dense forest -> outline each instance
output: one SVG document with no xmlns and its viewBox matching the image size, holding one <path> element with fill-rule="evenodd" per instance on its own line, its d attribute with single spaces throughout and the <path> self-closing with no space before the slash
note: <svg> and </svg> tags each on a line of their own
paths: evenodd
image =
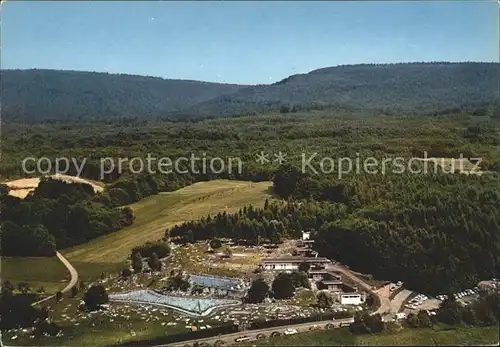
<svg viewBox="0 0 500 347">
<path fill-rule="evenodd" d="M 311 107 L 348 107 L 369 112 L 381 112 L 389 114 L 408 114 L 423 113 L 450 108 L 478 106 L 494 102 L 498 99 L 499 64 L 477 63 L 412 63 L 408 64 L 369 64 L 332 67 L 315 70 L 305 74 L 294 75 L 272 85 L 255 86 L 241 89 L 229 95 L 222 95 L 181 111 L 185 116 L 243 114 L 254 111 L 277 110 L 284 106 L 292 109 L 307 105 Z"/>
<path fill-rule="evenodd" d="M 268 202 L 263 210 L 249 206 L 234 215 L 222 214 L 187 223 L 170 230 L 169 237 L 182 236 L 187 242 L 218 237 L 246 239 L 251 243 L 278 242 L 285 237 L 298 236 L 301 229 L 316 229 L 317 249 L 321 254 L 338 260 L 356 269 L 373 273 L 380 278 L 405 281 L 410 288 L 427 293 L 447 292 L 469 286 L 481 279 L 499 276 L 500 232 L 500 152 L 499 121 L 479 108 L 471 110 L 456 110 L 443 114 L 411 116 L 368 116 L 337 110 L 323 110 L 211 119 L 183 122 L 131 120 L 119 122 L 66 122 L 30 125 L 8 122 L 2 126 L 1 180 L 26 176 L 21 169 L 22 159 L 28 156 L 50 158 L 54 164 L 57 157 L 87 158 L 82 176 L 99 180 L 99 157 L 145 157 L 148 152 L 157 157 L 166 156 L 173 158 L 205 153 L 210 157 L 239 157 L 244 164 L 241 172 L 156 174 L 132 174 L 128 166 L 121 172 L 113 170 L 103 178 L 109 184 L 103 194 L 95 194 L 89 186 L 75 189 L 46 180 L 26 201 L 9 197 L 3 188 L 2 214 L 3 230 L 12 230 L 6 236 L 27 235 L 32 240 L 47 239 L 45 246 L 32 250 L 34 254 L 44 254 L 116 230 L 132 221 L 134 216 L 123 206 L 162 191 L 171 191 L 198 181 L 222 178 L 258 181 L 274 180 L 274 194 L 287 202 Z M 426 174 L 401 173 L 352 173 L 338 178 L 338 169 L 323 175 L 300 171 L 302 155 L 361 158 L 422 157 L 425 151 L 429 157 L 464 158 L 482 158 L 481 169 L 486 172 L 482 175 L 446 174 L 439 168 Z M 263 166 L 254 159 L 261 150 L 268 153 L 287 152 L 286 165 L 271 162 Z M 15 249 L 9 254 L 27 254 Z"/>
<path fill-rule="evenodd" d="M 498 100 L 499 64 L 491 63 L 435 63 L 380 64 L 350 65 L 318 69 L 305 74 L 293 75 L 271 85 L 246 86 L 195 81 L 171 80 L 149 77 L 88 72 L 48 70 L 2 70 L 2 119 L 30 122 L 66 120 L 90 121 L 131 118 L 146 119 L 177 119 L 255 114 L 272 111 L 302 111 L 327 108 L 356 111 L 366 114 L 421 114 L 460 108 L 483 107 L 490 109 L 490 105 Z"/>
<path fill-rule="evenodd" d="M 4 119 L 30 121 L 72 119 L 99 120 L 128 118 L 133 117 L 150 118 L 154 119 L 172 111 L 177 111 L 226 93 L 231 93 L 243 87 L 238 85 L 185 80 L 173 80 L 154 77 L 88 72 L 32 69 L 30 70 L 5 70 L 1 71 L 2 89 L 2 115 Z"/>
<path fill-rule="evenodd" d="M 63 181 L 45 178 L 29 196 L 23 199 L 8 195 L 8 189 L 3 188 L 0 194 L 0 200 L 2 211 L 0 220 L 2 232 L 1 239 L 1 255 L 6 256 L 50 256 L 55 254 L 56 249 L 82 243 L 101 235 L 118 230 L 132 223 L 134 219 L 133 211 L 128 207 L 112 207 L 109 200 L 105 198 L 100 194 L 96 194 L 90 185 L 78 183 L 67 183 Z"/>
<path fill-rule="evenodd" d="M 264 209 L 256 209 L 251 206 L 246 207 L 235 214 L 220 214 L 197 221 L 190 221 L 171 229 L 167 234 L 171 237 L 179 237 L 186 242 L 222 237 L 247 240 L 251 244 L 259 244 L 271 241 L 277 243 L 288 237 L 299 238 L 301 230 L 314 230 L 315 248 L 322 255 L 342 262 L 358 270 L 373 274 L 378 277 L 394 281 L 403 280 L 408 287 L 418 291 L 433 294 L 459 290 L 475 285 L 480 279 L 498 277 L 500 273 L 500 182 L 486 178 L 451 175 L 440 173 L 430 177 L 397 175 L 381 177 L 358 176 L 346 182 L 324 180 L 298 179 L 299 183 L 281 181 L 277 173 L 274 183 L 275 188 L 284 185 L 296 186 L 288 203 L 266 203 Z"/>
</svg>

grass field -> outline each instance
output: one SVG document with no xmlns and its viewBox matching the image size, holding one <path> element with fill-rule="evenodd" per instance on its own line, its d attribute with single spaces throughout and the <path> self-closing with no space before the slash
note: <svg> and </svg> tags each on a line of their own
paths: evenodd
<svg viewBox="0 0 500 347">
<path fill-rule="evenodd" d="M 132 225 L 117 232 L 100 237 L 85 244 L 61 251 L 64 255 L 84 277 L 93 268 L 98 271 L 109 271 L 122 267 L 134 246 L 141 245 L 147 241 L 160 239 L 164 234 L 165 230 L 183 221 L 194 220 L 208 215 L 220 212 L 233 212 L 246 205 L 263 206 L 265 199 L 269 196 L 270 182 L 264 182 L 256 183 L 243 181 L 221 180 L 197 183 L 174 192 L 162 193 L 144 199 L 132 205 L 136 218 Z M 106 264 L 106 270 L 98 270 L 100 264 Z"/>
<path fill-rule="evenodd" d="M 379 333 L 380 334 L 358 335 L 351 334 L 348 329 L 337 329 L 330 331 L 308 332 L 302 333 L 296 335 L 275 337 L 260 341 L 253 341 L 241 345 L 249 346 L 254 345 L 277 346 L 327 346 L 350 345 L 453 345 L 487 345 L 498 344 L 499 338 L 499 327 L 454 327 L 450 328 L 436 327 L 433 329 L 404 329 L 399 331 Z"/>
<path fill-rule="evenodd" d="M 1 260 L 0 274 L 2 282 L 8 280 L 15 286 L 20 282 L 27 282 L 32 290 L 36 291 L 38 287 L 43 287 L 47 293 L 54 293 L 64 288 L 69 279 L 69 273 L 57 257 L 49 257 L 12 258 L 4 257 Z"/>
<path fill-rule="evenodd" d="M 155 240 L 162 237 L 166 229 L 178 223 L 189 220 L 198 219 L 207 215 L 225 211 L 233 212 L 246 205 L 263 206 L 265 200 L 269 195 L 270 182 L 255 183 L 243 181 L 221 180 L 197 183 L 174 192 L 162 193 L 149 197 L 131 205 L 136 215 L 136 220 L 131 226 L 114 233 L 93 240 L 85 244 L 61 251 L 78 271 L 80 280 L 89 282 L 98 278 L 102 272 L 115 272 L 123 268 L 132 248 L 149 240 Z M 69 280 L 69 273 L 56 257 L 51 258 L 2 258 L 1 265 L 1 281 L 9 280 L 15 285 L 22 281 L 28 282 L 33 290 L 43 285 L 47 292 L 53 293 L 63 288 Z"/>
</svg>

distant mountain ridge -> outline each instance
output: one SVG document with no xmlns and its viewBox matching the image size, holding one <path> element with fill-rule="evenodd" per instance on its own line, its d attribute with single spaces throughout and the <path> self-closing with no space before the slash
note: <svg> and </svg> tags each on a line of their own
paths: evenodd
<svg viewBox="0 0 500 347">
<path fill-rule="evenodd" d="M 409 63 L 407 64 L 361 65 L 350 65 L 318 69 L 306 74 L 292 75 L 274 84 L 243 88 L 229 95 L 220 96 L 201 103 L 183 111 L 187 115 L 209 115 L 213 114 L 228 115 L 247 112 L 252 110 L 279 109 L 281 105 L 305 105 L 330 106 L 341 105 L 354 107 L 359 109 L 382 110 L 405 113 L 430 112 L 446 108 L 463 107 L 470 107 L 492 103 L 498 100 L 499 90 L 499 74 L 500 64 L 496 63 Z"/>
<path fill-rule="evenodd" d="M 500 73 L 500 63 L 417 63 L 349 65 L 323 68 L 304 74 L 293 75 L 271 85 L 256 85 L 252 86 L 183 80 L 170 80 L 161 78 L 88 72 L 47 70 L 2 70 L 2 115 L 4 119 L 35 121 L 50 119 L 70 119 L 99 120 L 134 117 L 141 118 L 169 118 L 225 116 L 277 110 L 284 106 L 327 107 L 340 105 L 369 110 L 389 110 L 393 112 L 409 113 L 430 112 L 441 109 L 459 107 L 471 107 L 498 102 Z"/>
<path fill-rule="evenodd" d="M 34 121 L 48 119 L 79 119 L 92 120 L 135 117 L 144 118 L 158 117 L 166 113 L 183 109 L 226 93 L 231 93 L 243 87 L 235 84 L 227 84 L 185 80 L 166 79 L 155 77 L 94 72 L 31 69 L 33 70 L 5 70 L 1 71 L 2 93 L 2 113 L 5 118 Z"/>
</svg>

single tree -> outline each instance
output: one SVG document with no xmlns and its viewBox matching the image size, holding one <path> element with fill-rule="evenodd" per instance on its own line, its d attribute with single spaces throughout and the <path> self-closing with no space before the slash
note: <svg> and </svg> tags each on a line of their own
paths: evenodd
<svg viewBox="0 0 500 347">
<path fill-rule="evenodd" d="M 102 285 L 92 285 L 88 290 L 83 297 L 83 301 L 85 302 L 85 306 L 90 310 L 94 310 L 98 309 L 102 305 L 108 303 L 109 301 L 108 295 L 105 289 Z"/>
<path fill-rule="evenodd" d="M 310 264 L 306 262 L 301 262 L 298 267 L 298 271 L 305 272 L 309 272 L 310 268 Z"/>
<path fill-rule="evenodd" d="M 181 273 L 179 273 L 175 275 L 170 277 L 169 278 L 166 285 L 166 289 L 170 291 L 175 291 L 180 290 L 185 292 L 189 289 L 190 285 L 189 281 L 183 277 Z"/>
<path fill-rule="evenodd" d="M 62 292 L 61 291 L 57 291 L 55 295 L 55 298 L 56 302 L 60 302 L 62 300 L 63 296 Z"/>
<path fill-rule="evenodd" d="M 300 271 L 296 271 L 291 273 L 293 283 L 295 288 L 303 287 L 304 288 L 309 288 L 311 287 L 309 279 L 306 273 Z"/>
<path fill-rule="evenodd" d="M 9 281 L 8 280 L 2 283 L 2 292 L 4 292 L 4 291 L 12 293 L 13 292 L 15 288 L 13 284 Z"/>
<path fill-rule="evenodd" d="M 160 271 L 162 266 L 162 264 L 159 259 L 156 253 L 154 252 L 153 252 L 150 257 L 148 261 L 148 264 L 152 271 Z"/>
<path fill-rule="evenodd" d="M 274 298 L 279 299 L 288 299 L 293 297 L 295 289 L 291 275 L 286 273 L 279 273 L 275 278 L 272 284 L 272 289 Z"/>
<path fill-rule="evenodd" d="M 72 297 L 76 297 L 78 293 L 79 292 L 77 287 L 75 286 L 74 285 L 71 289 L 71 293 Z"/>
<path fill-rule="evenodd" d="M 260 278 L 258 278 L 252 282 L 252 284 L 249 289 L 247 294 L 246 301 L 250 303 L 259 303 L 263 302 L 266 297 L 268 296 L 269 292 L 269 285 L 263 280 L 265 279 L 258 277 Z"/>
<path fill-rule="evenodd" d="M 132 271 L 130 269 L 126 268 L 124 269 L 122 269 L 121 274 L 122 279 L 127 279 L 132 275 Z"/>
<path fill-rule="evenodd" d="M 331 308 L 333 304 L 333 300 L 332 296 L 328 293 L 324 291 L 320 291 L 316 296 L 318 308 L 323 309 L 327 309 Z"/>
<path fill-rule="evenodd" d="M 143 267 L 143 262 L 141 254 L 138 252 L 136 252 L 132 254 L 132 267 L 136 273 L 138 273 L 142 271 Z"/>
<path fill-rule="evenodd" d="M 19 282 L 18 285 L 18 289 L 22 294 L 26 294 L 30 291 L 30 287 L 28 283 L 26 282 Z"/>
<path fill-rule="evenodd" d="M 420 310 L 417 315 L 418 320 L 419 322 L 419 326 L 422 327 L 430 327 L 432 326 L 432 322 L 430 317 L 427 311 L 421 310 Z"/>
<path fill-rule="evenodd" d="M 186 232 L 185 239 L 186 243 L 194 243 L 194 235 L 192 230 L 190 229 Z"/>
</svg>

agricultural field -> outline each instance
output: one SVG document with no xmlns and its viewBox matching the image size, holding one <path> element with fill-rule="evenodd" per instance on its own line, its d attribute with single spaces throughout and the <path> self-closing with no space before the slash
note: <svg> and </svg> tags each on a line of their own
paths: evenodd
<svg viewBox="0 0 500 347">
<path fill-rule="evenodd" d="M 257 345 L 274 346 L 324 346 L 357 345 L 378 345 L 382 346 L 399 345 L 489 345 L 499 344 L 499 327 L 453 327 L 449 328 L 437 326 L 432 329 L 404 329 L 397 331 L 387 331 L 382 333 L 362 335 L 355 335 L 350 333 L 348 329 L 336 329 L 332 331 L 306 332 L 295 335 L 275 337 L 269 338 L 261 342 L 254 341 L 238 345 L 245 346 L 253 346 Z"/>
</svg>

